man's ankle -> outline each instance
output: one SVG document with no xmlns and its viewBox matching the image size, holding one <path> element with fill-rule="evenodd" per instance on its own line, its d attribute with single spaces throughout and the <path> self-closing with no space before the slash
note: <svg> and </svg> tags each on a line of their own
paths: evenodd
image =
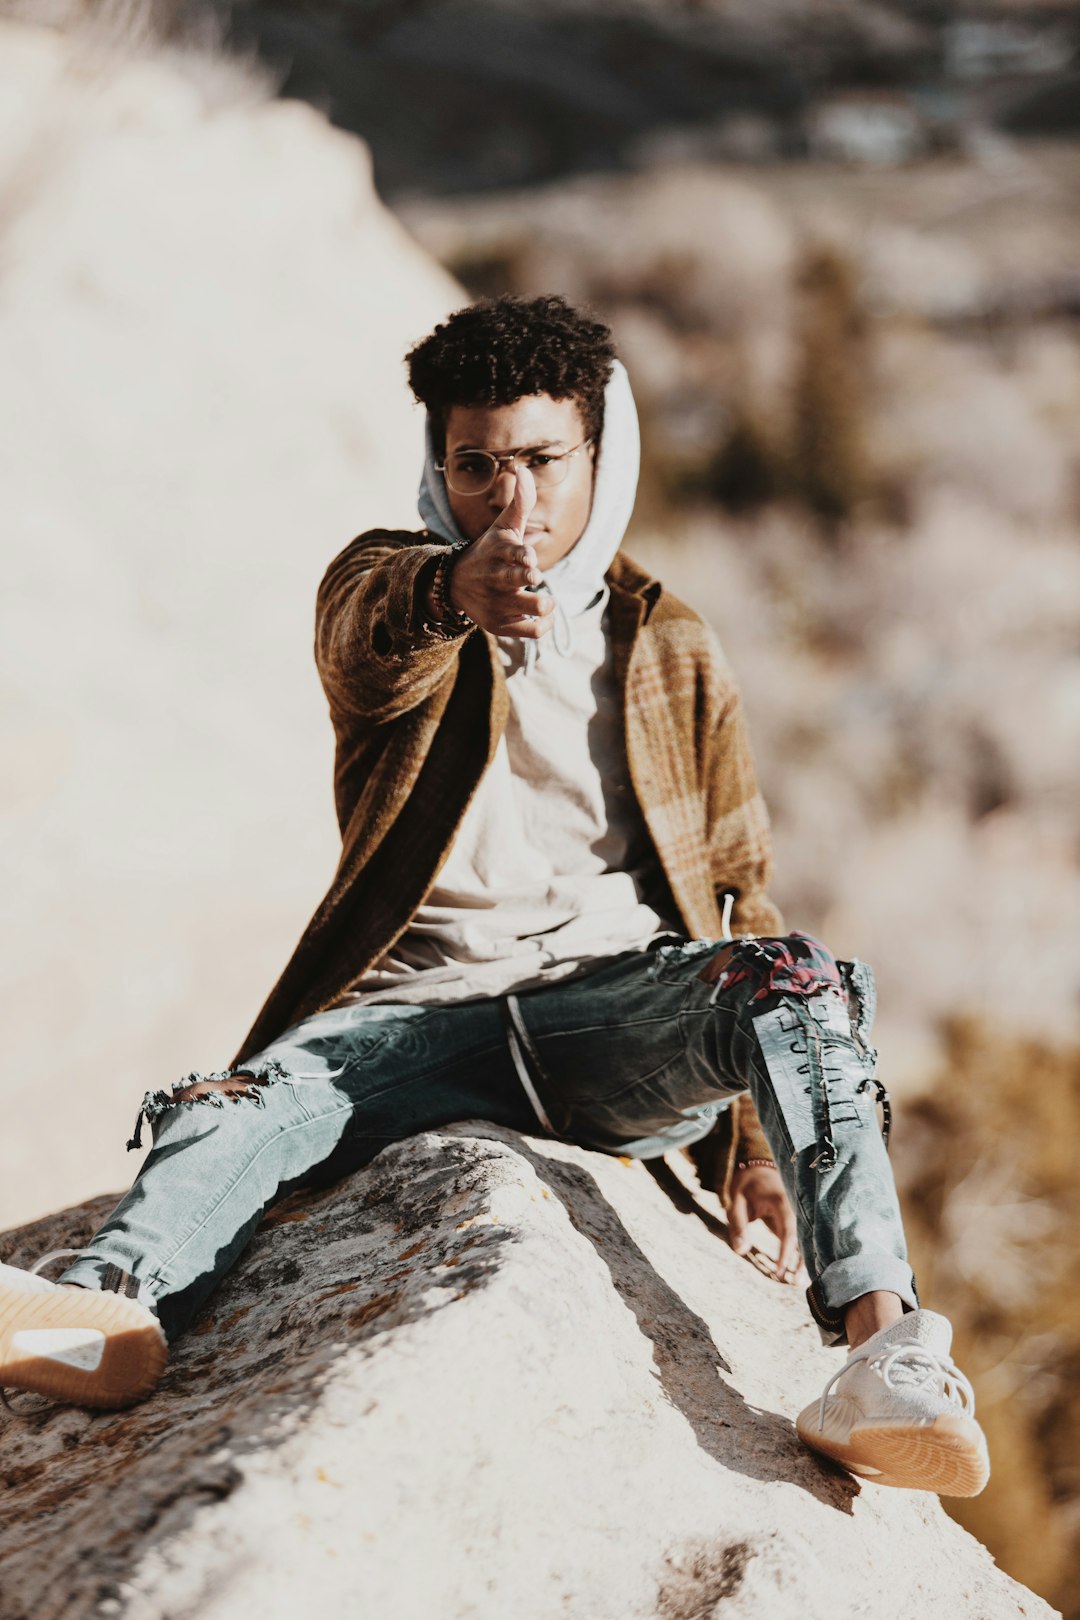
<svg viewBox="0 0 1080 1620">
<path fill-rule="evenodd" d="M 844 1316 L 848 1344 L 850 1349 L 855 1349 L 877 1332 L 901 1319 L 905 1311 L 903 1302 L 898 1294 L 881 1290 L 864 1294 L 845 1307 Z"/>
</svg>

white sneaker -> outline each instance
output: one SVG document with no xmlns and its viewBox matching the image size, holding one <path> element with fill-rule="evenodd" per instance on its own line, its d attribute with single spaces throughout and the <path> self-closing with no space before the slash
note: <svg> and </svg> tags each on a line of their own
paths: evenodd
<svg viewBox="0 0 1080 1620">
<path fill-rule="evenodd" d="M 990 1470 L 985 1435 L 974 1418 L 975 1402 L 970 1383 L 950 1357 L 952 1329 L 946 1317 L 921 1309 L 878 1332 L 852 1352 L 817 1401 L 803 1409 L 795 1423 L 803 1442 L 875 1484 L 930 1490 L 942 1495 L 975 1496 L 986 1486 Z"/>
<path fill-rule="evenodd" d="M 37 1392 L 63 1402 L 105 1408 L 121 1408 L 141 1398 L 157 1384 L 167 1360 L 167 1344 L 157 1316 L 145 1306 L 119 1293 L 54 1283 L 37 1274 L 0 1263 L 0 1388 Z"/>
</svg>

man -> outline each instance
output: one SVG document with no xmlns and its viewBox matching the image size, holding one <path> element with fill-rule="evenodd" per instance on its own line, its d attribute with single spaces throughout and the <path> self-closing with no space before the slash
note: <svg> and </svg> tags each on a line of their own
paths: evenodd
<svg viewBox="0 0 1080 1620">
<path fill-rule="evenodd" d="M 705 1138 L 729 1103 L 740 1108 L 727 1194 L 738 1228 L 760 1213 L 781 1236 L 780 1275 L 797 1274 L 792 1208 L 810 1277 L 809 1303 L 826 1342 L 849 1344 L 849 1359 L 797 1425 L 806 1442 L 876 1481 L 963 1495 L 981 1490 L 989 1469 L 968 1383 L 949 1358 L 950 1324 L 919 1307 L 875 1106 L 872 976 L 864 964 L 838 962 L 809 935 L 786 934 L 765 892 L 771 853 L 737 692 L 709 627 L 620 551 L 638 480 L 637 412 L 608 330 L 555 297 L 486 301 L 458 312 L 408 355 L 410 383 L 428 412 L 420 533 L 370 531 L 333 561 L 317 593 L 316 656 L 336 734 L 335 795 L 344 848 L 335 879 L 230 1069 L 146 1095 L 131 1147 L 150 1122 L 155 1144 L 129 1194 L 59 1282 L 0 1267 L 0 1384 L 107 1407 L 147 1394 L 163 1371 L 166 1349 L 241 1252 L 268 1206 L 297 1187 L 325 1184 L 368 1163 L 386 1142 L 471 1117 L 644 1159 Z"/>
</svg>

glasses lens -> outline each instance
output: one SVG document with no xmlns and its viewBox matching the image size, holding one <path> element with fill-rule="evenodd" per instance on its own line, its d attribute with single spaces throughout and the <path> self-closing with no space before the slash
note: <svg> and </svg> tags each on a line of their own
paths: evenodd
<svg viewBox="0 0 1080 1620">
<path fill-rule="evenodd" d="M 495 476 L 497 464 L 492 457 L 482 452 L 461 452 L 450 456 L 446 462 L 446 478 L 451 488 L 457 492 L 465 495 L 482 493 L 489 487 Z"/>
<path fill-rule="evenodd" d="M 540 454 L 528 458 L 527 463 L 532 473 L 537 487 L 550 487 L 561 483 L 565 477 L 569 464 L 569 455 L 547 456 Z"/>
</svg>

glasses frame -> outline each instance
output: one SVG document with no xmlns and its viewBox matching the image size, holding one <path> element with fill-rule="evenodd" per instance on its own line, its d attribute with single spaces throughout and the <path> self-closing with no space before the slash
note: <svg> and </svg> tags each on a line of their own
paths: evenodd
<svg viewBox="0 0 1080 1620">
<path fill-rule="evenodd" d="M 526 454 L 542 454 L 547 452 L 538 449 L 530 450 L 517 449 L 511 452 L 499 453 L 481 450 L 464 451 L 459 453 L 485 456 L 495 464 L 491 477 L 481 489 L 465 491 L 459 490 L 452 484 L 447 472 L 447 456 L 434 464 L 435 470 L 442 474 L 448 487 L 458 494 L 465 496 L 486 494 L 496 481 L 503 463 L 508 463 L 512 466 Z M 552 455 L 550 460 L 566 463 L 595 440 L 591 435 L 574 447 Z M 558 487 L 566 478 L 565 472 L 553 487 Z"/>
</svg>

